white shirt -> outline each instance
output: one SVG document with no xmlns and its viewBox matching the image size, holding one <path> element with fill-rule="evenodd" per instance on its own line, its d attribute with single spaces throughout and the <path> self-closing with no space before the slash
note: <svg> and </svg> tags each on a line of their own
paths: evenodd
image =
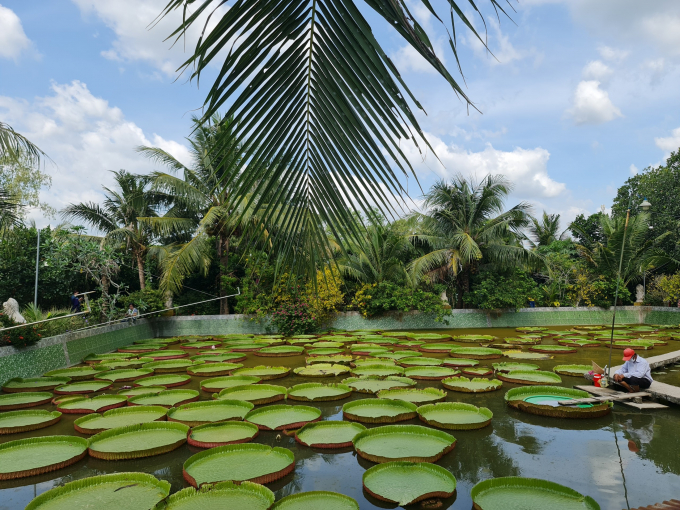
<svg viewBox="0 0 680 510">
<path fill-rule="evenodd" d="M 615 372 L 626 377 L 634 377 L 647 379 L 650 383 L 653 382 L 650 367 L 648 362 L 639 356 L 638 355 L 634 362 L 633 359 L 626 361 L 620 369 Z"/>
</svg>

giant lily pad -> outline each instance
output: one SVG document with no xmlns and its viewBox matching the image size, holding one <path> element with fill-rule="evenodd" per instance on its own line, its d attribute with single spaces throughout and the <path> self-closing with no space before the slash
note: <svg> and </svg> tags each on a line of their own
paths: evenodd
<svg viewBox="0 0 680 510">
<path fill-rule="evenodd" d="M 248 442 L 258 436 L 259 432 L 258 426 L 251 423 L 232 420 L 205 424 L 193 427 L 188 437 L 187 442 L 192 446 L 203 448 L 213 448 L 233 444 L 239 444 Z"/>
<path fill-rule="evenodd" d="M 503 353 L 501 350 L 497 349 L 478 347 L 455 347 L 449 352 L 449 356 L 456 358 L 477 359 L 477 360 L 486 359 L 493 359 L 500 358 Z"/>
<path fill-rule="evenodd" d="M 468 334 L 466 335 L 458 335 L 453 337 L 453 341 L 454 340 L 458 342 L 471 343 L 487 343 L 492 342 L 498 340 L 498 337 L 491 335 L 482 335 Z"/>
<path fill-rule="evenodd" d="M 128 399 L 125 395 L 100 395 L 90 398 L 84 397 L 72 399 L 59 403 L 57 408 L 60 412 L 68 414 L 85 414 L 108 411 L 107 410 L 125 406 Z"/>
<path fill-rule="evenodd" d="M 545 360 L 552 359 L 551 355 L 533 352 L 509 351 L 504 351 L 503 356 L 511 359 L 534 360 Z"/>
<path fill-rule="evenodd" d="M 34 392 L 49 391 L 59 386 L 66 384 L 71 380 L 67 377 L 37 377 L 35 378 L 14 378 L 7 381 L 2 387 L 2 391 L 6 393 Z"/>
<path fill-rule="evenodd" d="M 541 338 L 535 338 L 513 337 L 508 337 L 503 340 L 508 344 L 523 345 L 536 345 L 541 344 Z"/>
<path fill-rule="evenodd" d="M 30 431 L 44 428 L 52 425 L 56 423 L 61 419 L 62 413 L 56 411 L 38 410 L 29 409 L 27 410 L 20 410 L 0 413 L 0 435 L 10 434 Z"/>
<path fill-rule="evenodd" d="M 404 373 L 404 368 L 396 366 L 379 365 L 375 365 L 366 365 L 356 368 L 351 371 L 352 375 L 357 377 L 368 376 L 382 376 L 380 377 L 403 375 Z"/>
<path fill-rule="evenodd" d="M 549 354 L 559 354 L 576 353 L 578 350 L 570 346 L 560 345 L 542 345 L 540 346 L 534 346 L 529 348 L 529 351 L 533 352 Z"/>
<path fill-rule="evenodd" d="M 416 385 L 416 381 L 408 378 L 396 376 L 383 377 L 379 376 L 364 376 L 362 377 L 353 377 L 342 380 L 342 383 L 347 385 L 357 392 L 362 393 L 372 393 L 374 394 L 385 389 L 391 389 L 401 387 L 408 387 Z"/>
<path fill-rule="evenodd" d="M 406 358 L 410 358 L 421 357 L 424 355 L 420 352 L 411 350 L 407 350 L 403 351 L 399 351 L 383 353 L 377 355 L 376 357 L 382 359 L 390 359 L 398 361 Z"/>
<path fill-rule="evenodd" d="M 117 353 L 106 353 L 104 354 L 90 354 L 83 358 L 82 362 L 89 364 L 97 364 L 103 361 L 110 360 L 120 360 L 127 359 L 135 357 L 135 354 Z"/>
<path fill-rule="evenodd" d="M 456 347 L 461 347 L 458 343 L 447 342 L 445 343 L 436 343 L 424 344 L 418 347 L 418 350 L 425 353 L 448 353 L 452 349 Z"/>
<path fill-rule="evenodd" d="M 348 419 L 365 423 L 394 423 L 399 421 L 403 421 L 415 418 L 417 406 L 409 402 L 402 400 L 378 399 L 365 399 L 352 401 L 343 405 L 343 416 Z"/>
<path fill-rule="evenodd" d="M 173 374 L 162 374 L 143 378 L 135 381 L 134 385 L 139 387 L 150 386 L 164 386 L 168 388 L 180 386 L 187 384 L 191 381 L 191 377 L 187 375 Z"/>
<path fill-rule="evenodd" d="M 462 368 L 460 372 L 464 375 L 470 377 L 485 377 L 493 375 L 494 371 L 487 367 L 465 367 L 467 368 Z"/>
<path fill-rule="evenodd" d="M 309 345 L 313 345 L 314 349 L 330 348 L 335 349 L 340 348 L 344 348 L 344 344 L 343 342 L 331 341 L 318 341 L 311 344 L 307 344 Z"/>
<path fill-rule="evenodd" d="M 516 331 L 524 333 L 528 333 L 541 332 L 548 330 L 550 328 L 544 327 L 518 327 L 517 326 Z"/>
<path fill-rule="evenodd" d="M 283 346 L 265 347 L 254 352 L 255 356 L 266 357 L 281 357 L 296 356 L 301 355 L 305 352 L 303 347 L 287 345 L 281 345 Z"/>
<path fill-rule="evenodd" d="M 107 411 L 102 414 L 89 414 L 75 420 L 74 425 L 75 430 L 81 433 L 88 434 L 96 434 L 110 429 L 138 424 L 164 420 L 167 413 L 167 409 L 161 406 L 135 406 L 113 409 Z"/>
<path fill-rule="evenodd" d="M 375 356 L 382 353 L 388 352 L 389 350 L 387 347 L 373 346 L 368 347 L 359 345 L 358 344 L 350 347 L 350 352 L 355 355 L 368 356 Z"/>
<path fill-rule="evenodd" d="M 25 510 L 65 510 L 91 508 L 95 505 L 97 510 L 148 510 L 167 497 L 170 491 L 170 483 L 145 473 L 116 473 L 87 478 L 70 482 L 60 487 L 54 488 L 40 495 L 29 503 Z"/>
<path fill-rule="evenodd" d="M 262 380 L 271 380 L 286 377 L 290 372 L 291 368 L 280 366 L 257 366 L 255 367 L 244 367 L 233 371 L 232 374 L 236 376 L 245 375 L 258 377 Z"/>
<path fill-rule="evenodd" d="M 493 391 L 500 389 L 502 386 L 502 382 L 498 380 L 481 378 L 476 378 L 470 379 L 463 377 L 456 377 L 442 380 L 442 385 L 446 388 L 454 391 L 470 393 L 477 393 Z"/>
<path fill-rule="evenodd" d="M 288 389 L 288 399 L 300 401 L 327 401 L 340 400 L 349 397 L 352 392 L 352 388 L 344 384 L 303 383 L 294 386 Z"/>
<path fill-rule="evenodd" d="M 157 394 L 167 389 L 163 386 L 153 386 L 149 387 L 136 387 L 132 388 L 122 389 L 117 394 L 126 395 L 127 397 L 131 397 L 148 394 Z"/>
<path fill-rule="evenodd" d="M 217 447 L 195 454 L 184 463 L 183 472 L 185 480 L 193 486 L 197 487 L 203 484 L 230 480 L 235 481 L 252 481 L 258 483 L 270 483 L 283 477 L 293 471 L 295 464 L 294 454 L 290 450 L 278 447 L 271 447 L 263 444 L 249 443 Z"/>
<path fill-rule="evenodd" d="M 473 367 L 479 365 L 479 361 L 474 359 L 458 358 L 450 358 L 448 359 L 444 359 L 444 365 L 446 366 L 458 368 L 459 367 Z"/>
<path fill-rule="evenodd" d="M 308 345 L 312 345 L 315 343 L 315 339 L 305 339 L 289 338 L 285 340 L 286 344 L 294 346 Z"/>
<path fill-rule="evenodd" d="M 538 370 L 540 369 L 539 365 L 525 363 L 505 362 L 501 362 L 497 363 L 492 364 L 494 370 L 500 372 L 506 373 L 515 370 Z"/>
<path fill-rule="evenodd" d="M 110 369 L 109 367 L 100 365 L 91 366 L 87 365 L 85 366 L 80 366 L 55 370 L 47 372 L 43 375 L 49 377 L 64 377 L 69 378 L 72 382 L 78 381 L 92 379 L 99 373 Z"/>
<path fill-rule="evenodd" d="M 600 506 L 591 498 L 583 495 L 567 487 L 545 480 L 516 477 L 500 477 L 486 480 L 475 485 L 470 492 L 475 508 L 482 510 L 505 510 L 514 506 L 525 508 L 571 510 L 600 510 Z"/>
<path fill-rule="evenodd" d="M 560 406 L 557 401 L 567 401 L 573 399 L 590 398 L 589 394 L 584 391 L 556 386 L 530 386 L 526 387 L 514 388 L 505 393 L 505 401 L 509 406 L 531 414 L 561 418 L 594 418 L 604 416 L 612 410 L 607 402 L 594 405 L 586 404 L 587 405 Z"/>
<path fill-rule="evenodd" d="M 105 381 L 93 380 L 91 381 L 87 380 L 85 381 L 81 381 L 69 383 L 55 388 L 54 393 L 59 395 L 66 394 L 85 394 L 92 393 L 109 389 L 112 385 L 112 381 Z"/>
<path fill-rule="evenodd" d="M 390 425 L 366 430 L 357 435 L 353 441 L 356 452 L 362 457 L 373 462 L 381 463 L 396 461 L 423 462 L 435 462 L 453 449 L 456 443 L 456 439 L 448 433 L 430 428 L 416 425 Z"/>
<path fill-rule="evenodd" d="M 395 366 L 396 363 L 395 360 L 390 359 L 368 358 L 358 359 L 351 364 L 352 368 L 374 365 Z"/>
<path fill-rule="evenodd" d="M 156 361 L 175 359 L 186 358 L 190 355 L 186 351 L 182 350 L 158 350 L 160 351 L 155 351 L 144 353 L 144 357 L 149 357 Z"/>
<path fill-rule="evenodd" d="M 214 341 L 199 341 L 180 344 L 179 348 L 183 350 L 194 350 L 215 348 L 221 345 L 223 342 L 212 340 Z"/>
<path fill-rule="evenodd" d="M 254 384 L 250 385 L 242 385 L 224 389 L 219 394 L 217 399 L 240 400 L 251 402 L 255 405 L 270 403 L 282 400 L 286 397 L 287 391 L 286 387 L 264 384 Z"/>
<path fill-rule="evenodd" d="M 230 374 L 230 372 L 243 366 L 243 364 L 237 363 L 205 363 L 187 368 L 187 373 L 191 375 L 200 376 L 207 376 L 211 377 L 218 376 L 224 376 Z"/>
<path fill-rule="evenodd" d="M 128 405 L 157 405 L 167 407 L 171 407 L 195 401 L 199 399 L 199 392 L 194 390 L 182 389 L 176 390 L 167 390 L 152 394 L 144 394 L 129 398 Z"/>
<path fill-rule="evenodd" d="M 193 356 L 189 359 L 196 362 L 215 363 L 225 362 L 236 363 L 246 360 L 247 356 L 243 354 L 239 353 L 228 352 L 220 353 L 208 353 L 204 352 L 198 355 Z"/>
<path fill-rule="evenodd" d="M 359 423 L 343 421 L 321 421 L 307 424 L 296 432 L 295 437 L 296 441 L 305 446 L 327 449 L 351 447 L 354 437 L 367 428 Z"/>
<path fill-rule="evenodd" d="M 450 430 L 470 430 L 482 428 L 490 424 L 493 414 L 489 409 L 484 407 L 480 408 L 471 404 L 456 402 L 443 402 L 439 403 L 423 405 L 416 409 L 421 420 L 429 425 Z"/>
<path fill-rule="evenodd" d="M 168 498 L 163 509 L 168 510 L 226 509 L 268 510 L 274 502 L 275 496 L 270 490 L 259 484 L 248 482 L 237 484 L 230 482 L 222 482 L 205 489 L 198 490 L 192 487 L 181 490 Z"/>
<path fill-rule="evenodd" d="M 90 439 L 88 450 L 90 456 L 106 460 L 123 460 L 140 458 L 158 455 L 174 450 L 186 442 L 186 438 L 190 428 L 182 423 L 155 421 L 106 430 L 95 435 Z"/>
<path fill-rule="evenodd" d="M 140 357 L 141 358 L 136 358 L 120 360 L 107 360 L 103 361 L 99 364 L 94 365 L 90 365 L 93 369 L 98 370 L 108 370 L 134 368 L 142 368 L 144 364 L 148 363 L 153 361 L 152 358 L 148 358 Z"/>
<path fill-rule="evenodd" d="M 441 380 L 450 377 L 452 377 L 460 373 L 457 369 L 440 366 L 424 366 L 422 367 L 414 367 L 406 368 L 404 372 L 404 376 L 412 379 L 429 380 Z"/>
<path fill-rule="evenodd" d="M 185 359 L 174 359 L 150 362 L 143 365 L 143 368 L 153 370 L 153 372 L 158 374 L 169 373 L 177 373 L 186 372 L 189 368 L 201 366 L 206 362 L 183 358 Z"/>
<path fill-rule="evenodd" d="M 239 343 L 237 344 L 229 345 L 229 346 L 233 352 L 250 352 L 259 350 L 259 349 L 268 347 L 268 343 Z"/>
<path fill-rule="evenodd" d="M 562 346 L 585 347 L 598 347 L 602 345 L 602 343 L 596 340 L 574 339 L 569 338 L 559 339 L 558 344 Z"/>
<path fill-rule="evenodd" d="M 83 458 L 87 454 L 88 440 L 83 438 L 72 436 L 45 436 L 12 441 L 0 445 L 0 480 L 8 480 L 37 475 L 53 471 L 71 465 Z"/>
<path fill-rule="evenodd" d="M 180 422 L 188 426 L 193 427 L 210 423 L 232 420 L 241 420 L 254 408 L 254 404 L 245 401 L 224 399 L 189 403 L 171 408 L 167 413 L 167 417 L 168 421 Z"/>
<path fill-rule="evenodd" d="M 612 347 L 616 349 L 621 349 L 632 348 L 640 350 L 650 350 L 654 348 L 654 342 L 647 342 L 639 340 L 632 340 L 630 341 L 617 341 L 613 342 Z"/>
<path fill-rule="evenodd" d="M 558 374 L 572 376 L 582 376 L 592 370 L 592 366 L 588 365 L 558 365 L 553 368 L 554 372 Z"/>
<path fill-rule="evenodd" d="M 117 352 L 126 353 L 133 353 L 137 354 L 167 349 L 167 344 L 158 344 L 144 343 L 146 344 L 141 344 L 125 346 L 117 349 Z"/>
<path fill-rule="evenodd" d="M 399 400 L 408 402 L 419 405 L 426 403 L 440 402 L 446 398 L 447 392 L 439 389 L 433 388 L 416 389 L 412 388 L 395 388 L 397 389 L 382 390 L 378 392 L 377 396 L 382 399 Z"/>
<path fill-rule="evenodd" d="M 410 334 L 409 332 L 403 331 L 386 331 L 382 333 L 382 336 L 398 338 L 408 338 Z"/>
<path fill-rule="evenodd" d="M 309 406 L 300 405 L 294 406 L 285 404 L 268 406 L 250 411 L 245 417 L 245 421 L 256 424 L 261 430 L 274 430 L 297 429 L 308 423 L 320 420 L 321 416 L 321 411 L 317 408 Z"/>
<path fill-rule="evenodd" d="M 426 357 L 422 356 L 423 357 L 412 357 L 404 358 L 398 361 L 399 365 L 404 367 L 421 366 L 439 366 L 443 365 L 443 360 L 435 358 Z"/>
<path fill-rule="evenodd" d="M 330 356 L 341 355 L 345 352 L 343 348 L 333 348 L 328 347 L 324 348 L 314 348 L 308 349 L 307 354 L 312 357 Z"/>
<path fill-rule="evenodd" d="M 417 340 L 445 342 L 452 339 L 451 335 L 442 334 L 434 333 L 424 333 L 412 332 L 408 334 L 408 338 Z"/>
<path fill-rule="evenodd" d="M 278 501 L 272 508 L 272 510 L 306 510 L 317 509 L 340 510 L 359 510 L 359 505 L 353 498 L 339 493 L 323 491 L 312 491 L 299 493 L 287 496 Z"/>
<path fill-rule="evenodd" d="M 399 340 L 395 346 L 396 347 L 406 349 L 416 349 L 421 345 L 425 343 L 425 341 L 421 340 Z"/>
<path fill-rule="evenodd" d="M 7 411 L 32 407 L 48 403 L 52 400 L 53 396 L 52 393 L 46 392 L 22 392 L 20 393 L 15 393 L 0 395 L 0 411 Z"/>
<path fill-rule="evenodd" d="M 436 498 L 447 498 L 453 495 L 456 489 L 456 478 L 447 470 L 437 465 L 428 463 L 396 462 L 389 462 L 370 467 L 363 475 L 363 487 L 372 496 L 378 499 L 405 507 L 420 501 Z"/>
<path fill-rule="evenodd" d="M 531 370 L 527 371 L 523 370 L 513 370 L 506 374 L 500 373 L 496 377 L 502 381 L 518 384 L 537 385 L 552 385 L 561 383 L 561 379 L 560 376 L 552 372 L 536 370 Z"/>
<path fill-rule="evenodd" d="M 218 393 L 224 389 L 233 387 L 260 383 L 261 378 L 254 376 L 247 376 L 244 375 L 240 376 L 225 376 L 208 379 L 201 382 L 201 389 L 208 392 L 214 393 Z"/>
<path fill-rule="evenodd" d="M 326 364 L 318 363 L 320 364 L 315 364 L 304 367 L 294 368 L 294 374 L 304 377 L 331 377 L 341 375 L 349 372 L 351 368 L 338 364 Z"/>
<path fill-rule="evenodd" d="M 123 382 L 136 380 L 153 374 L 153 370 L 141 368 L 142 369 L 125 369 L 113 370 L 100 373 L 96 378 L 100 380 L 108 380 L 114 382 Z"/>
<path fill-rule="evenodd" d="M 334 355 L 330 355 L 318 356 L 310 357 L 306 358 L 306 364 L 316 364 L 320 363 L 331 364 L 347 364 L 351 363 L 355 358 L 351 355 L 338 354 Z"/>
</svg>

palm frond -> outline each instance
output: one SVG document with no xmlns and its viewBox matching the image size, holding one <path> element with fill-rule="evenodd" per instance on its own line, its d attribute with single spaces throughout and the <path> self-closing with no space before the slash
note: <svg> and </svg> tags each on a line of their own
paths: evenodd
<svg viewBox="0 0 680 510">
<path fill-rule="evenodd" d="M 48 156 L 36 145 L 29 140 L 24 136 L 17 132 L 8 124 L 0 122 L 0 157 L 7 157 L 13 160 L 18 160 L 22 155 L 28 159 L 29 163 L 34 165 L 38 165 L 42 158 L 48 158 Z"/>
</svg>

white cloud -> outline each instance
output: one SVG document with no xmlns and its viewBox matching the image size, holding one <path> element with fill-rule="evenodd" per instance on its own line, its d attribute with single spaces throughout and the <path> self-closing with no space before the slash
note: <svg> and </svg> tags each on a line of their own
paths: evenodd
<svg viewBox="0 0 680 510">
<path fill-rule="evenodd" d="M 666 64 L 666 60 L 662 57 L 659 58 L 646 60 L 643 64 L 643 70 L 648 74 L 650 82 L 653 85 L 660 83 L 669 70 Z"/>
<path fill-rule="evenodd" d="M 110 170 L 124 169 L 134 173 L 148 173 L 154 165 L 133 150 L 138 145 L 159 145 L 182 161 L 187 161 L 188 151 L 183 145 L 155 134 L 149 140 L 141 128 L 127 119 L 120 109 L 111 105 L 103 98 L 94 96 L 83 82 L 74 81 L 68 84 L 52 84 L 52 95 L 28 101 L 0 96 L 0 117 L 41 147 L 56 164 L 46 163 L 46 171 L 53 176 L 52 189 L 41 192 L 41 199 L 59 210 L 69 203 L 85 201 L 101 201 L 101 185 L 112 186 Z"/>
<path fill-rule="evenodd" d="M 20 18 L 10 9 L 5 7 L 0 4 L 0 58 L 4 58 L 17 60 L 21 53 L 31 48 L 32 44 L 24 32 Z"/>
<path fill-rule="evenodd" d="M 524 58 L 531 55 L 535 56 L 538 60 L 542 59 L 542 55 L 538 54 L 535 50 L 527 51 L 521 51 L 515 48 L 508 36 L 503 33 L 499 24 L 493 20 L 488 20 L 493 32 L 486 37 L 487 47 L 473 34 L 469 31 L 463 39 L 474 51 L 478 58 L 486 58 L 487 63 L 491 65 L 504 65 Z M 483 29 L 475 27 L 480 35 L 484 38 L 485 35 Z M 493 53 L 493 57 L 489 52 Z"/>
<path fill-rule="evenodd" d="M 599 81 L 596 80 L 580 81 L 576 89 L 573 100 L 572 108 L 567 111 L 577 125 L 592 124 L 602 124 L 623 116 L 621 112 L 612 102 L 607 91 L 601 89 Z"/>
<path fill-rule="evenodd" d="M 674 129 L 669 137 L 663 137 L 655 138 L 655 144 L 661 149 L 669 153 L 672 151 L 677 151 L 680 147 L 680 127 L 675 129 Z"/>
<path fill-rule="evenodd" d="M 490 143 L 482 152 L 473 152 L 452 144 L 448 145 L 438 137 L 428 134 L 427 136 L 437 157 L 430 152 L 422 156 L 413 145 L 405 146 L 405 153 L 418 173 L 426 173 L 431 171 L 443 178 L 448 179 L 459 173 L 468 176 L 474 176 L 481 178 L 488 174 L 502 174 L 515 184 L 515 194 L 524 198 L 554 198 L 566 191 L 566 185 L 552 179 L 548 174 L 547 165 L 550 155 L 548 151 L 539 147 L 532 149 L 515 148 L 511 151 L 496 150 Z"/>
<path fill-rule="evenodd" d="M 637 175 L 639 173 L 639 169 L 633 164 L 631 164 L 629 168 L 630 174 L 633 176 Z"/>
<path fill-rule="evenodd" d="M 618 49 L 607 46 L 599 46 L 598 51 L 603 58 L 610 61 L 619 62 L 623 60 L 628 56 L 629 52 L 625 50 Z"/>
<path fill-rule="evenodd" d="M 424 57 L 422 57 L 410 44 L 402 47 L 394 54 L 391 57 L 399 71 L 404 73 L 409 72 L 435 74 L 439 74 Z M 437 52 L 437 56 L 442 60 L 443 54 L 434 50 Z"/>
<path fill-rule="evenodd" d="M 582 73 L 585 80 L 594 80 L 598 81 L 602 83 L 606 83 L 609 79 L 613 73 L 612 69 L 601 61 L 597 60 L 588 63 L 584 68 Z"/>
</svg>

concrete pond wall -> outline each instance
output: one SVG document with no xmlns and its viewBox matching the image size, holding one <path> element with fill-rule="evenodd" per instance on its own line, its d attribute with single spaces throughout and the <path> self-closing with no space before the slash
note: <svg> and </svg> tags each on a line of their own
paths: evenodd
<svg viewBox="0 0 680 510">
<path fill-rule="evenodd" d="M 47 371 L 79 364 L 87 354 L 110 352 L 141 339 L 185 335 L 219 335 L 239 333 L 263 334 L 275 332 L 275 328 L 267 321 L 244 315 L 212 316 L 188 316 L 141 319 L 134 324 L 119 323 L 88 330 L 69 333 L 44 339 L 29 348 L 0 347 L 0 385 L 13 377 L 36 377 Z M 498 313 L 475 310 L 454 310 L 445 322 L 436 322 L 434 315 L 415 312 L 389 313 L 377 318 L 365 319 L 357 312 L 339 313 L 329 327 L 348 330 L 371 329 L 396 330 L 425 330 L 471 328 L 510 328 L 526 326 L 611 325 L 612 310 L 584 308 L 529 308 Z M 621 324 L 663 324 L 676 325 L 680 323 L 680 309 L 659 307 L 622 307 L 617 310 L 616 323 Z"/>
</svg>

